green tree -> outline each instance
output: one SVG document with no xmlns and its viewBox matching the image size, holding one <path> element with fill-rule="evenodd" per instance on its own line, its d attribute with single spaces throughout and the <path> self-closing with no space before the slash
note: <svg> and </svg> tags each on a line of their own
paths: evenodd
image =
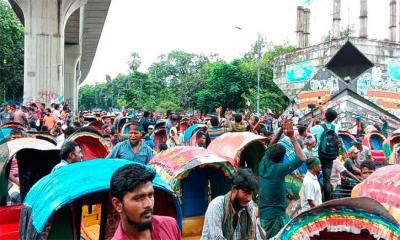
<svg viewBox="0 0 400 240">
<path fill-rule="evenodd" d="M 133 72 L 138 70 L 141 64 L 140 56 L 137 52 L 133 52 L 132 54 L 131 52 L 131 60 L 129 61 L 128 62 L 129 69 Z"/>
<path fill-rule="evenodd" d="M 24 28 L 20 22 L 16 15 L 7 2 L 0 0 L 0 92 L 1 100 L 6 99 L 13 99 L 18 101 L 22 100 L 23 86 L 24 49 Z"/>
</svg>

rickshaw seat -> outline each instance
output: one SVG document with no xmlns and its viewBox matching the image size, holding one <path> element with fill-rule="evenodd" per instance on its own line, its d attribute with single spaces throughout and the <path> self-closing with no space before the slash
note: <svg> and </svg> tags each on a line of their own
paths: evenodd
<svg viewBox="0 0 400 240">
<path fill-rule="evenodd" d="M 187 239 L 191 239 L 191 238 L 195 239 L 199 239 L 201 235 L 205 217 L 206 216 L 202 215 L 201 216 L 187 217 L 183 219 L 183 229 L 182 234 L 183 238 Z"/>
</svg>

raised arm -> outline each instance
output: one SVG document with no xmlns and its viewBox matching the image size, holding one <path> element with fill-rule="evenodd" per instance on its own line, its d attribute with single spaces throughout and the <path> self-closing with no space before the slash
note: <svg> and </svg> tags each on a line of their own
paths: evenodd
<svg viewBox="0 0 400 240">
<path fill-rule="evenodd" d="M 297 157 L 303 162 L 307 161 L 306 160 L 306 157 L 303 152 L 295 136 L 294 135 L 293 125 L 292 121 L 288 120 L 286 120 L 285 125 L 286 132 L 286 136 L 290 138 L 291 143 L 292 143 Z"/>
</svg>

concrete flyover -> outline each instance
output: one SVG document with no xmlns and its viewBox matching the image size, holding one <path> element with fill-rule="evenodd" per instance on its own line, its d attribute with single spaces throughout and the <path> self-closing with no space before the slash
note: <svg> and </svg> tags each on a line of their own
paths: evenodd
<svg viewBox="0 0 400 240">
<path fill-rule="evenodd" d="M 53 102 L 66 101 L 75 111 L 77 110 L 78 86 L 87 76 L 91 67 L 109 8 L 111 0 L 9 0 L 10 4 L 25 27 L 24 86 L 24 102 L 39 100 L 48 104 Z"/>
</svg>

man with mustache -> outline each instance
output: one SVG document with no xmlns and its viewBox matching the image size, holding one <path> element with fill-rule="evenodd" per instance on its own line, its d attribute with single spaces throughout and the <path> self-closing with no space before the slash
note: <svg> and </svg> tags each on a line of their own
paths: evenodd
<svg viewBox="0 0 400 240">
<path fill-rule="evenodd" d="M 154 201 L 154 191 L 152 182 L 156 174 L 152 170 L 148 169 L 141 165 L 137 164 L 128 164 L 118 169 L 112 176 L 110 184 L 110 188 L 112 199 L 112 204 L 114 208 L 119 214 L 121 219 L 117 229 L 112 239 L 113 240 L 149 239 L 158 240 L 181 240 L 181 235 L 176 220 L 172 217 L 153 215 Z"/>
<path fill-rule="evenodd" d="M 144 133 L 144 129 L 142 125 L 138 122 L 133 122 L 130 126 L 129 133 L 129 139 L 119 143 L 115 146 L 107 157 L 108 158 L 117 158 L 129 160 L 137 162 L 144 164 L 147 164 L 152 157 L 154 153 L 152 149 L 146 144 L 142 138 Z"/>
<path fill-rule="evenodd" d="M 233 178 L 232 190 L 225 195 L 217 197 L 211 201 L 207 209 L 201 239 L 203 240 L 226 239 L 231 240 L 248 239 L 261 239 L 261 237 L 257 227 L 256 216 L 253 208 L 254 204 L 252 200 L 253 193 L 258 187 L 257 180 L 250 169 L 239 169 Z"/>
</svg>

